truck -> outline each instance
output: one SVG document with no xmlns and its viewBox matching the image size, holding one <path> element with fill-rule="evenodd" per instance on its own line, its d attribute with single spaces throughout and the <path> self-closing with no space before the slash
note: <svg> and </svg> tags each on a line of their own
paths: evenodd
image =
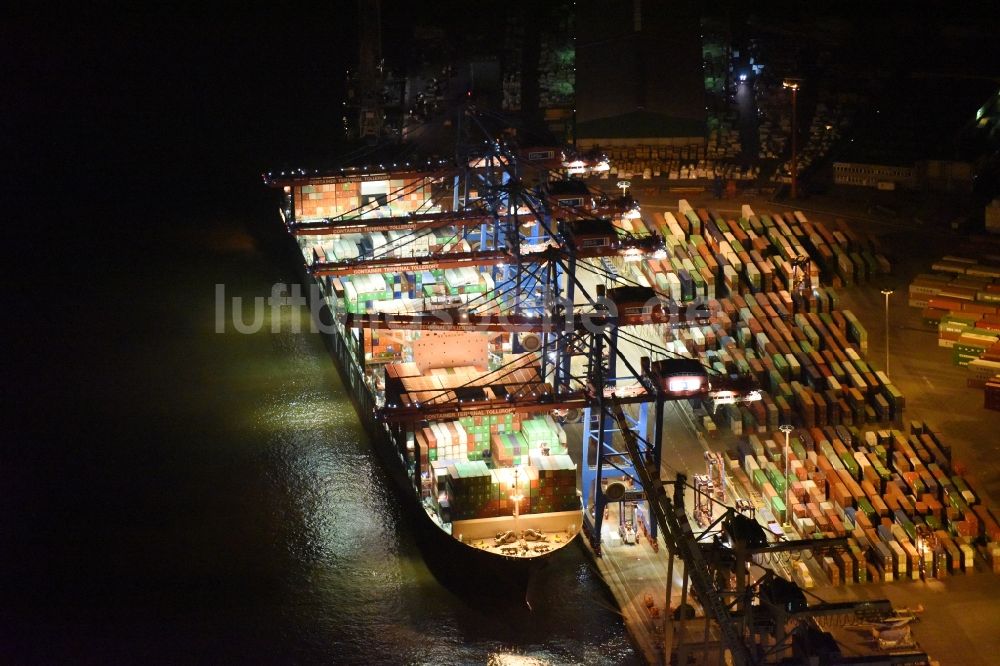
<svg viewBox="0 0 1000 666">
<path fill-rule="evenodd" d="M 636 504 L 633 502 L 623 502 L 619 512 L 619 534 L 623 544 L 630 545 L 637 545 L 636 521 L 635 518 Z"/>
</svg>

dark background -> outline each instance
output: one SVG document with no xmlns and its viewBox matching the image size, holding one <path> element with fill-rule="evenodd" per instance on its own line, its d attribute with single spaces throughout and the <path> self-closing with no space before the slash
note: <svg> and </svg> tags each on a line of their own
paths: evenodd
<svg viewBox="0 0 1000 666">
<path fill-rule="evenodd" d="M 273 6 L 268 9 L 151 8 L 142 3 L 9 13 L 0 20 L 0 146 L 4 199 L 3 241 L 5 284 L 2 460 L 0 475 L 0 659 L 6 663 L 103 663 L 176 662 L 233 658 L 273 661 L 248 635 L 236 637 L 234 626 L 211 628 L 212 619 L 179 631 L 176 618 L 223 604 L 250 606 L 268 590 L 252 585 L 262 574 L 228 550 L 248 533 L 231 504 L 254 488 L 238 488 L 232 479 L 251 477 L 226 467 L 241 463 L 184 443 L 212 437 L 213 417 L 193 425 L 174 392 L 203 392 L 205 357 L 182 314 L 213 281 L 198 234 L 215 227 L 264 239 L 275 232 L 273 196 L 259 177 L 268 164 L 336 152 L 344 70 L 356 51 L 352 35 L 355 2 L 333 3 L 298 13 Z M 257 510 L 252 497 L 243 513 Z"/>
<path fill-rule="evenodd" d="M 183 274 L 194 250 L 169 241 L 178 228 L 203 229 L 215 220 L 242 217 L 260 221 L 248 230 L 262 239 L 273 233 L 274 194 L 262 186 L 260 173 L 275 164 L 313 162 L 335 154 L 340 144 L 344 70 L 355 62 L 355 2 L 329 2 L 306 8 L 232 6 L 231 10 L 101 3 L 85 8 L 7 11 L 0 20 L 0 176 L 2 180 L 5 284 L 2 461 L 0 468 L 0 653 L 15 663 L 42 663 L 26 646 L 51 641 L 55 654 L 89 661 L 102 653 L 78 634 L 81 616 L 98 627 L 106 618 L 92 613 L 95 598 L 108 614 L 168 594 L 179 579 L 133 577 L 115 587 L 114 571 L 135 556 L 125 533 L 150 505 L 193 502 L 159 477 L 162 451 L 147 448 L 144 459 L 122 454 L 154 432 L 165 442 L 178 432 L 168 409 L 155 422 L 116 396 L 142 389 L 159 399 L 152 373 L 137 367 L 122 384 L 117 346 L 140 339 L 153 324 L 170 333 L 172 322 L 142 320 L 142 300 L 152 283 Z M 866 28 L 858 55 L 898 63 L 914 53 L 933 63 L 936 39 L 948 40 L 948 58 L 956 58 L 955 37 L 935 35 L 934 22 L 943 13 L 973 11 L 950 3 L 881 4 L 880 29 Z M 394 7 L 399 14 L 384 25 L 383 48 L 389 60 L 404 58 L 408 17 L 442 21 L 451 31 L 474 18 L 484 35 L 502 4 L 427 3 Z M 763 19 L 787 20 L 790 12 L 801 12 L 805 21 L 815 3 L 769 3 Z M 977 48 L 953 64 L 981 69 L 997 51 Z M 864 29 L 868 21 L 850 6 L 840 10 Z M 898 12 L 901 29 L 892 31 L 892 12 Z"/>
</svg>

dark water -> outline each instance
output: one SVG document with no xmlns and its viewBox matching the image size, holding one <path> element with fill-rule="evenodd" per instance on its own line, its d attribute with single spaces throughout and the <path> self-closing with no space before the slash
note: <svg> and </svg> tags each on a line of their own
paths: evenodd
<svg viewBox="0 0 1000 666">
<path fill-rule="evenodd" d="M 294 271 L 269 206 L 165 214 L 116 232 L 114 243 L 95 236 L 79 249 L 86 254 L 87 280 L 55 279 L 61 291 L 26 290 L 19 351 L 13 362 L 21 385 L 6 388 L 20 454 L 4 467 L 4 545 L 10 563 L 4 570 L 3 662 L 22 663 L 500 663 L 504 655 L 531 657 L 526 663 L 639 663 L 612 603 L 580 549 L 570 547 L 547 574 L 534 611 L 448 591 L 430 574 L 384 473 L 365 438 L 341 382 L 317 334 L 291 332 L 293 319 L 308 327 L 308 313 L 286 309 L 279 317 L 282 330 L 247 335 L 215 332 L 215 284 L 225 284 L 228 296 L 266 296 L 274 282 L 294 282 Z"/>
</svg>

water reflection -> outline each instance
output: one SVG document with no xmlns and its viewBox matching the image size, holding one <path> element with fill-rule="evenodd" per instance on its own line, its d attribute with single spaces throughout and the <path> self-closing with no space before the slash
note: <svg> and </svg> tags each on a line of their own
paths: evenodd
<svg viewBox="0 0 1000 666">
<path fill-rule="evenodd" d="M 634 663 L 637 659 L 608 597 L 578 550 L 569 551 L 547 577 L 535 612 L 527 611 L 519 601 L 507 607 L 476 599 L 474 591 L 461 599 L 439 585 L 427 569 L 386 477 L 368 443 L 340 383 L 317 335 L 284 333 L 271 334 L 270 357 L 280 360 L 267 375 L 270 382 L 254 415 L 254 425 L 269 441 L 267 473 L 280 504 L 284 547 L 302 576 L 295 591 L 297 608 L 330 641 L 324 646 L 339 663 L 467 664 L 473 663 L 522 664 Z"/>
<path fill-rule="evenodd" d="M 190 411 L 214 415 L 217 439 L 203 444 L 236 461 L 251 459 L 253 463 L 218 468 L 230 486 L 246 489 L 243 512 L 263 520 L 246 519 L 244 542 L 251 541 L 261 551 L 253 562 L 253 576 L 266 594 L 220 601 L 220 607 L 240 609 L 205 621 L 209 624 L 250 627 L 234 651 L 243 661 L 266 659 L 265 654 L 300 663 L 373 664 L 575 664 L 640 663 L 607 594 L 577 547 L 564 550 L 556 567 L 550 567 L 533 613 L 517 602 L 508 607 L 477 598 L 474 590 L 460 597 L 439 585 L 428 569 L 391 484 L 367 440 L 320 337 L 309 332 L 307 308 L 282 308 L 279 332 L 271 333 L 269 313 L 262 331 L 253 335 L 208 333 L 214 294 L 208 287 L 200 292 L 205 302 L 183 309 L 194 321 L 190 326 L 206 334 L 199 392 L 177 392 Z M 226 245 L 203 270 L 204 284 L 227 283 L 230 295 L 267 296 L 274 282 L 290 282 L 292 273 L 280 268 L 264 252 L 234 252 Z"/>
</svg>

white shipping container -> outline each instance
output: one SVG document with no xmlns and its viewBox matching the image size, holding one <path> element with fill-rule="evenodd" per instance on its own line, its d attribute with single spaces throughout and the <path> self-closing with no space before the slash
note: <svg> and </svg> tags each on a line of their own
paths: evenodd
<svg viewBox="0 0 1000 666">
<path fill-rule="evenodd" d="M 897 578 L 902 579 L 906 577 L 907 569 L 907 558 L 905 552 L 897 541 L 891 541 L 887 544 L 893 552 L 894 570 Z"/>
<path fill-rule="evenodd" d="M 676 274 L 671 272 L 666 275 L 669 286 L 669 294 L 672 299 L 679 302 L 681 299 L 681 283 L 679 278 Z"/>
<path fill-rule="evenodd" d="M 372 195 L 387 194 L 389 190 L 389 181 L 385 180 L 378 181 L 363 181 L 360 185 L 360 194 L 365 195 Z"/>
</svg>

